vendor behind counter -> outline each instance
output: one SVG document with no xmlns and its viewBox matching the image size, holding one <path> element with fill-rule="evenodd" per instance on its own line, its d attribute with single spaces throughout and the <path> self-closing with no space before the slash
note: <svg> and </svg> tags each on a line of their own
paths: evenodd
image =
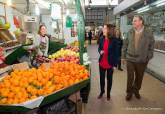
<svg viewBox="0 0 165 114">
<path fill-rule="evenodd" d="M 40 25 L 39 29 L 38 34 L 35 39 L 34 44 L 35 44 L 37 48 L 37 52 L 39 56 L 48 56 L 48 53 L 49 41 L 48 37 L 46 35 L 46 26 L 44 25 Z"/>
<path fill-rule="evenodd" d="M 15 63 L 27 61 L 28 62 L 29 62 L 28 58 L 29 59 L 28 55 L 32 56 L 33 55 L 27 53 L 29 49 L 30 50 L 35 50 L 36 54 L 36 55 L 43 56 L 48 56 L 48 53 L 51 54 L 66 46 L 66 45 L 61 43 L 50 41 L 46 34 L 47 33 L 46 28 L 44 25 L 40 25 L 39 30 L 37 36 L 36 33 L 32 39 L 33 44 L 29 46 L 22 46 L 15 50 L 13 53 L 6 57 L 5 62 L 6 64 L 10 65 Z"/>
</svg>

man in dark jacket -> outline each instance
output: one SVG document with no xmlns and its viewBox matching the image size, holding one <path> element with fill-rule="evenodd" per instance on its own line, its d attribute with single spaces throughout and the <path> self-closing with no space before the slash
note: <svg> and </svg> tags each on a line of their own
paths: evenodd
<svg viewBox="0 0 165 114">
<path fill-rule="evenodd" d="M 98 32 L 98 37 L 97 44 L 99 44 L 100 39 L 103 35 L 103 32 L 101 28 Z"/>
<path fill-rule="evenodd" d="M 118 28 L 115 32 L 115 37 L 117 38 L 118 44 L 118 50 L 119 48 L 118 52 L 119 53 L 118 56 L 119 54 L 118 62 L 118 66 L 117 64 L 118 70 L 123 71 L 123 69 L 121 67 L 121 58 L 122 50 L 123 42 L 120 31 Z"/>
<path fill-rule="evenodd" d="M 154 39 L 152 31 L 148 28 L 144 26 L 144 22 L 142 17 L 140 16 L 134 16 L 133 21 L 133 29 L 130 30 L 127 37 L 124 41 L 124 44 L 122 52 L 123 63 L 126 63 L 124 62 L 126 59 L 127 63 L 127 91 L 126 89 L 127 94 L 126 99 L 127 101 L 131 100 L 133 94 L 135 94 L 135 97 L 138 99 L 142 98 L 141 97 L 139 93 L 140 88 L 141 88 L 144 72 L 150 59 L 153 57 L 154 45 Z"/>
<path fill-rule="evenodd" d="M 89 45 L 90 44 L 91 46 L 92 35 L 92 31 L 90 30 L 88 34 Z"/>
</svg>

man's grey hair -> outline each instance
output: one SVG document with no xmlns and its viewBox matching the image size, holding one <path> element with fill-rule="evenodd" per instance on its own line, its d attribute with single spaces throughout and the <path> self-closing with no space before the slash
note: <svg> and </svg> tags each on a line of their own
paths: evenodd
<svg viewBox="0 0 165 114">
<path fill-rule="evenodd" d="M 139 18 L 142 22 L 143 26 L 144 24 L 144 20 L 142 16 L 140 15 L 136 15 L 133 17 L 135 17 Z"/>
</svg>

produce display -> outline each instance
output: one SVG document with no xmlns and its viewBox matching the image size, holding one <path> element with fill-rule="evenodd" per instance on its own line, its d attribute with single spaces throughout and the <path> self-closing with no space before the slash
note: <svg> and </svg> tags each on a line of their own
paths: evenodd
<svg viewBox="0 0 165 114">
<path fill-rule="evenodd" d="M 4 63 L 5 58 L 4 53 L 4 48 L 0 47 L 0 64 Z"/>
<path fill-rule="evenodd" d="M 76 46 L 71 46 L 69 45 L 65 48 L 63 49 L 68 49 L 74 51 L 75 52 L 79 52 L 79 48 Z"/>
<path fill-rule="evenodd" d="M 17 39 L 21 34 L 23 32 L 18 28 L 14 31 L 14 33 Z"/>
<path fill-rule="evenodd" d="M 63 62 L 68 61 L 66 62 L 71 62 L 79 64 L 80 63 L 79 54 L 79 48 L 75 46 L 72 46 L 68 45 L 67 47 L 63 48 L 55 53 L 51 55 L 49 55 L 49 60 L 50 58 L 52 62 Z"/>
<path fill-rule="evenodd" d="M 4 43 L 0 45 L 1 47 L 6 48 L 12 47 L 20 44 L 19 42 L 15 40 L 16 41 L 9 41 Z"/>
<path fill-rule="evenodd" d="M 78 47 L 79 46 L 79 42 L 77 41 L 75 41 L 69 45 L 73 46 L 77 46 Z"/>
<path fill-rule="evenodd" d="M 56 91 L 70 86 L 88 78 L 89 74 L 85 67 L 81 65 L 69 62 L 61 62 L 57 63 L 52 63 L 49 68 L 47 68 L 43 65 L 42 65 L 37 69 L 34 68 L 26 70 L 14 70 L 11 74 L 4 77 L 0 82 L 0 104 L 16 104 L 24 102 L 35 98 L 41 96 L 46 96 Z"/>
<path fill-rule="evenodd" d="M 65 62 L 66 61 L 75 63 L 79 64 L 80 62 L 80 61 L 79 57 L 73 56 L 63 56 L 65 57 L 61 57 L 51 61 L 54 62 Z"/>
<path fill-rule="evenodd" d="M 9 29 L 11 26 L 9 22 L 3 23 L 1 19 L 0 20 L 0 28 Z"/>
<path fill-rule="evenodd" d="M 8 22 L 4 24 L 3 27 L 3 28 L 8 29 L 11 27 L 10 23 Z"/>
<path fill-rule="evenodd" d="M 3 25 L 3 22 L 0 18 L 0 27 L 4 26 Z"/>
<path fill-rule="evenodd" d="M 69 49 L 63 49 L 62 47 L 62 49 L 51 55 L 49 55 L 49 58 L 52 59 L 54 58 L 55 59 L 62 57 L 71 56 L 79 57 L 79 53 L 71 50 Z"/>
<path fill-rule="evenodd" d="M 44 56 L 37 56 L 36 59 L 38 62 L 42 63 L 46 62 L 50 62 L 50 59 Z"/>
</svg>

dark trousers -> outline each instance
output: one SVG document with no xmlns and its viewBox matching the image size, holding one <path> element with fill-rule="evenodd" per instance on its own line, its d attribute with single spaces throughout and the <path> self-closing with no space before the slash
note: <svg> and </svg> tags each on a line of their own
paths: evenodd
<svg viewBox="0 0 165 114">
<path fill-rule="evenodd" d="M 113 69 L 112 68 L 108 69 L 105 69 L 100 66 L 99 65 L 100 75 L 100 85 L 101 93 L 104 93 L 105 92 L 104 87 L 105 89 L 105 74 L 107 74 L 107 96 L 110 96 L 110 93 L 112 86 L 113 73 Z"/>
<path fill-rule="evenodd" d="M 139 93 L 139 91 L 141 87 L 144 74 L 146 67 L 148 62 L 144 63 L 139 63 L 127 61 L 127 91 L 126 89 L 127 94 L 138 93 Z"/>
<path fill-rule="evenodd" d="M 118 69 L 121 69 L 121 59 L 119 57 L 117 68 L 118 66 Z"/>
<path fill-rule="evenodd" d="M 91 46 L 91 42 L 92 38 L 89 38 L 89 43 Z"/>
</svg>

